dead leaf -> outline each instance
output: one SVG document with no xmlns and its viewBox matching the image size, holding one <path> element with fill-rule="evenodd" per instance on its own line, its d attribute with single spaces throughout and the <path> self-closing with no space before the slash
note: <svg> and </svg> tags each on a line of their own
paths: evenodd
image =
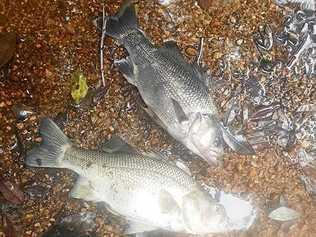
<svg viewBox="0 0 316 237">
<path fill-rule="evenodd" d="M 22 204 L 24 200 L 24 195 L 22 191 L 16 186 L 18 185 L 13 184 L 9 181 L 5 181 L 1 179 L 0 180 L 0 192 L 6 201 L 16 204 Z"/>
</svg>

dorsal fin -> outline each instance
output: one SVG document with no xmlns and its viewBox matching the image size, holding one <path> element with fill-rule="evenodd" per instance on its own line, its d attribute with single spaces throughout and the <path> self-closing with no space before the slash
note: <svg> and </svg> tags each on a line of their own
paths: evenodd
<svg viewBox="0 0 316 237">
<path fill-rule="evenodd" d="M 179 159 L 174 160 L 170 160 L 169 157 L 171 156 L 163 152 L 150 152 L 148 153 L 142 153 L 143 155 L 168 163 L 168 164 L 176 166 L 182 170 L 187 174 L 191 176 L 192 175 L 189 168 L 188 167 L 183 161 Z"/>
<path fill-rule="evenodd" d="M 169 41 L 165 41 L 162 46 L 161 49 L 162 49 L 166 50 L 165 49 L 174 51 L 180 54 L 180 56 L 181 54 L 182 56 L 181 51 L 176 42 L 177 41 L 170 40 Z"/>
<path fill-rule="evenodd" d="M 102 150 L 108 153 L 114 153 L 121 152 L 126 153 L 139 154 L 139 151 L 127 143 L 120 137 L 117 135 L 113 135 L 110 139 L 101 145 L 101 150 Z"/>
<path fill-rule="evenodd" d="M 165 41 L 162 46 L 158 49 L 163 55 L 168 55 L 166 56 L 171 57 L 176 60 L 180 63 L 184 62 L 184 63 L 188 64 L 187 63 L 184 58 L 179 47 L 177 45 L 175 41 Z"/>
<path fill-rule="evenodd" d="M 208 82 L 209 78 L 210 79 L 206 72 L 206 71 L 203 67 L 199 65 L 195 62 L 194 63 L 190 65 L 192 66 L 194 72 L 197 76 L 200 81 L 207 87 L 209 87 Z"/>
</svg>

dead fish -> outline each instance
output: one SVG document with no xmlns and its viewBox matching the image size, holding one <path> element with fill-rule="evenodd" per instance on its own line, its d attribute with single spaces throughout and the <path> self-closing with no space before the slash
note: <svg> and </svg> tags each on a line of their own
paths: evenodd
<svg viewBox="0 0 316 237">
<path fill-rule="evenodd" d="M 300 216 L 300 214 L 296 211 L 293 209 L 289 208 L 285 206 L 282 206 L 276 209 L 271 212 L 270 211 L 269 218 L 271 219 L 279 221 L 291 221 L 299 218 Z"/>
<path fill-rule="evenodd" d="M 207 79 L 207 75 L 196 62 L 191 64 L 186 61 L 176 43 L 172 41 L 167 41 L 160 47 L 155 47 L 138 27 L 134 6 L 128 1 L 115 16 L 108 17 L 104 27 L 99 27 L 105 29 L 104 33 L 115 39 L 126 48 L 129 54 L 127 58 L 115 61 L 115 64 L 127 80 L 137 88 L 148 108 L 149 112 L 169 134 L 179 141 L 196 154 L 203 158 L 210 164 L 214 164 L 218 163 L 218 159 L 223 153 L 223 141 L 227 139 L 232 139 L 227 144 L 234 144 L 233 149 L 249 154 L 254 152 L 247 145 L 232 136 L 219 122 L 217 109 L 213 101 L 208 94 Z M 235 144 L 238 141 L 243 144 Z M 226 136 L 221 135 L 227 132 Z M 239 149 L 234 149 L 239 146 Z"/>
<path fill-rule="evenodd" d="M 68 168 L 80 175 L 71 193 L 71 197 L 83 199 L 87 201 L 104 202 L 109 210 L 113 213 L 124 217 L 128 220 L 130 225 L 126 232 L 128 234 L 154 230 L 159 228 L 170 231 L 200 234 L 226 231 L 230 229 L 229 220 L 226 214 L 225 208 L 214 199 L 196 183 L 192 177 L 174 164 L 155 153 L 141 153 L 116 137 L 113 141 L 108 142 L 102 150 L 86 150 L 75 147 L 52 120 L 45 118 L 40 125 L 40 133 L 42 137 L 42 144 L 28 152 L 26 162 L 27 166 L 38 167 Z"/>
<path fill-rule="evenodd" d="M 295 210 L 288 207 L 287 206 L 287 202 L 281 194 L 279 202 L 280 206 L 277 208 L 271 211 L 268 216 L 271 219 L 278 221 L 283 221 L 283 222 L 296 220 L 297 219 L 300 217 L 300 214 L 296 211 Z"/>
<path fill-rule="evenodd" d="M 279 5 L 283 5 L 292 3 L 295 4 L 299 4 L 301 7 L 303 9 L 316 10 L 316 4 L 314 0 L 275 0 L 275 2 Z"/>
</svg>

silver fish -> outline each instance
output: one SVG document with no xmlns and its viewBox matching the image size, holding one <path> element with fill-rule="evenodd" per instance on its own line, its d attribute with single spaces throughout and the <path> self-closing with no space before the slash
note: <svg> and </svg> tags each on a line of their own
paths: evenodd
<svg viewBox="0 0 316 237">
<path fill-rule="evenodd" d="M 303 10 L 304 9 L 314 10 L 316 9 L 316 5 L 315 0 L 275 0 L 276 4 L 281 5 L 281 6 L 287 4 L 293 3 L 294 4 L 299 4 Z"/>
<path fill-rule="evenodd" d="M 103 150 L 86 150 L 75 147 L 52 120 L 45 118 L 40 125 L 40 131 L 42 138 L 42 144 L 28 152 L 26 160 L 27 165 L 33 167 L 44 167 L 67 168 L 77 173 L 79 177 L 70 194 L 73 198 L 79 198 L 87 201 L 104 202 L 106 206 L 112 213 L 125 217 L 129 222 L 129 227 L 125 234 L 137 233 L 159 229 L 177 232 L 200 234 L 226 231 L 230 229 L 229 219 L 226 214 L 225 208 L 214 199 L 197 184 L 192 177 L 173 163 L 155 153 L 142 153 L 134 149 L 116 136 L 103 146 Z"/>
<path fill-rule="evenodd" d="M 211 164 L 216 164 L 223 151 L 223 139 L 232 139 L 228 144 L 234 144 L 233 148 L 239 147 L 238 150 L 251 155 L 254 151 L 242 141 L 238 141 L 228 130 L 223 127 L 219 121 L 217 109 L 213 101 L 208 94 L 208 88 L 206 84 L 207 76 L 197 63 L 190 64 L 185 59 L 181 53 L 175 42 L 169 41 L 165 42 L 162 47 L 156 47 L 147 39 L 142 31 L 138 29 L 136 16 L 134 6 L 128 1 L 115 16 L 108 17 L 105 22 L 105 26 L 101 27 L 107 35 L 112 37 L 125 47 L 130 55 L 126 58 L 114 62 L 127 80 L 136 87 L 150 111 L 149 112 L 169 134 L 182 143 L 188 148 Z M 222 133 L 227 133 L 223 137 Z"/>
</svg>

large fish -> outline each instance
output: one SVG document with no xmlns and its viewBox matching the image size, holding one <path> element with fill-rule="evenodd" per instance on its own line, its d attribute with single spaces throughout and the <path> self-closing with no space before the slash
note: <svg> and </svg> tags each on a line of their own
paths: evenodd
<svg viewBox="0 0 316 237">
<path fill-rule="evenodd" d="M 188 173 L 166 159 L 154 153 L 141 153 L 134 149 L 117 137 L 106 143 L 102 150 L 86 150 L 75 147 L 51 119 L 43 119 L 40 126 L 42 141 L 41 145 L 28 152 L 26 160 L 26 165 L 34 167 L 44 167 L 67 168 L 77 173 L 79 177 L 74 187 L 70 193 L 72 197 L 97 202 L 105 202 L 109 210 L 118 215 L 125 217 L 129 222 L 129 229 L 125 232 L 129 234 L 153 230 L 161 228 L 170 231 L 199 234 L 227 231 L 232 228 L 224 207 L 220 204 L 201 188 Z"/>
<path fill-rule="evenodd" d="M 103 27 L 104 33 L 114 38 L 127 49 L 129 56 L 125 59 L 120 60 L 115 62 L 115 64 L 130 83 L 136 86 L 140 94 L 150 111 L 149 112 L 162 127 L 166 130 L 176 139 L 182 143 L 188 148 L 211 164 L 217 163 L 219 158 L 223 152 L 223 140 L 233 148 L 238 151 L 249 154 L 254 152 L 245 141 L 240 141 L 219 123 L 217 108 L 208 93 L 208 88 L 205 83 L 206 81 L 206 76 L 197 63 L 191 64 L 186 61 L 180 51 L 175 42 L 169 41 L 164 43 L 162 47 L 156 47 L 147 39 L 142 31 L 138 29 L 137 20 L 133 4 L 128 0 L 116 15 L 107 18 Z"/>
</svg>

